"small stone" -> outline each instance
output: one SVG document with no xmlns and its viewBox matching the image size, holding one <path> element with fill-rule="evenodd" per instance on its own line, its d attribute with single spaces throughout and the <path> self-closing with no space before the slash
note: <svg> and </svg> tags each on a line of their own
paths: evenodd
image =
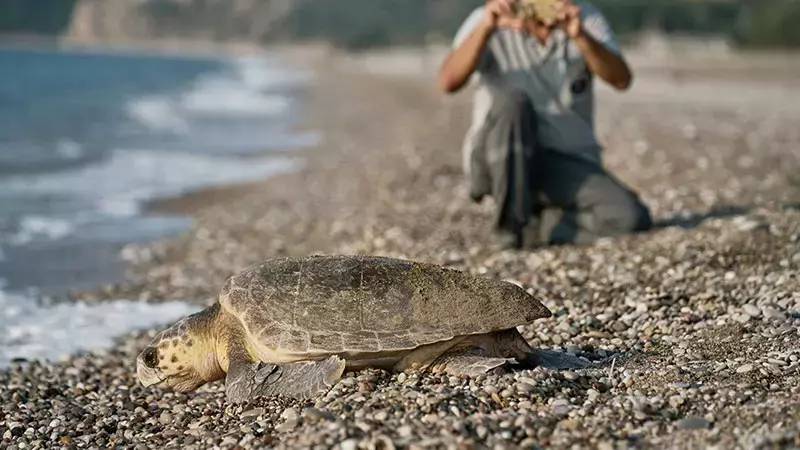
<svg viewBox="0 0 800 450">
<path fill-rule="evenodd" d="M 767 362 L 771 365 L 775 366 L 779 366 L 781 367 L 786 366 L 789 364 L 787 362 L 779 359 L 772 358 L 768 358 Z"/>
<path fill-rule="evenodd" d="M 581 348 L 579 346 L 573 345 L 567 345 L 566 348 L 566 352 L 570 354 L 575 355 L 579 354 L 581 352 Z"/>
<path fill-rule="evenodd" d="M 187 427 L 191 430 L 196 430 L 202 427 L 206 421 L 202 418 L 188 424 Z"/>
<path fill-rule="evenodd" d="M 158 421 L 163 425 L 168 425 L 172 423 L 173 419 L 173 418 L 172 414 L 166 411 L 165 411 L 160 414 Z"/>
<path fill-rule="evenodd" d="M 336 419 L 336 416 L 330 412 L 311 407 L 303 409 L 303 417 L 307 420 L 319 420 L 332 421 Z"/>
<path fill-rule="evenodd" d="M 280 417 L 286 420 L 288 420 L 297 419 L 299 416 L 298 412 L 296 408 L 286 408 L 282 413 Z"/>
<path fill-rule="evenodd" d="M 554 414 L 559 415 L 564 415 L 568 413 L 570 409 L 570 403 L 565 399 L 559 399 L 552 402 L 552 406 Z"/>
<path fill-rule="evenodd" d="M 712 426 L 710 422 L 704 418 L 697 416 L 689 416 L 679 421 L 677 425 L 679 429 L 688 430 L 697 430 L 708 429 Z"/>
<path fill-rule="evenodd" d="M 341 442 L 340 446 L 341 450 L 356 450 L 358 447 L 358 440 L 353 438 Z"/>
<path fill-rule="evenodd" d="M 299 416 L 298 412 L 296 408 L 286 408 L 281 415 L 281 418 L 285 419 L 284 422 L 275 427 L 275 430 L 281 432 L 287 432 L 293 430 L 297 426 L 298 422 Z"/>
<path fill-rule="evenodd" d="M 337 382 L 337 384 L 345 387 L 351 387 L 355 385 L 356 383 L 356 379 L 352 377 L 346 377 L 348 378 L 343 378 Z"/>
<path fill-rule="evenodd" d="M 235 438 L 231 436 L 228 436 L 223 439 L 221 443 L 222 446 L 234 446 L 238 443 L 238 439 Z"/>
<path fill-rule="evenodd" d="M 759 317 L 762 313 L 761 309 L 756 306 L 752 304 L 746 304 L 743 308 L 744 313 L 752 317 Z"/>
<path fill-rule="evenodd" d="M 615 448 L 613 443 L 608 441 L 602 441 L 597 444 L 597 450 L 614 450 Z"/>
<path fill-rule="evenodd" d="M 243 412 L 240 416 L 244 418 L 251 417 L 256 417 L 261 416 L 265 413 L 265 409 L 260 407 L 256 407 Z"/>
<path fill-rule="evenodd" d="M 787 318 L 786 314 L 779 310 L 775 308 L 771 307 L 765 307 L 763 310 L 764 317 L 767 319 L 777 321 L 785 321 Z"/>
<path fill-rule="evenodd" d="M 275 430 L 279 432 L 284 432 L 282 433 L 288 432 L 292 430 L 296 427 L 297 424 L 296 420 L 294 420 L 288 421 L 288 420 L 276 426 L 275 425 Z"/>
<path fill-rule="evenodd" d="M 579 377 L 580 376 L 576 373 L 572 371 L 567 371 L 563 373 L 563 377 L 567 380 L 570 381 L 574 381 L 578 379 Z"/>
<path fill-rule="evenodd" d="M 530 384 L 522 382 L 518 382 L 520 383 L 516 383 L 515 387 L 518 392 L 523 394 L 527 394 L 531 393 L 535 391 L 536 387 Z"/>
<path fill-rule="evenodd" d="M 676 409 L 685 403 L 686 399 L 682 396 L 680 395 L 674 395 L 669 398 L 668 402 L 671 407 Z"/>
<path fill-rule="evenodd" d="M 734 223 L 740 231 L 747 232 L 769 228 L 768 224 L 754 218 L 741 216 L 733 220 Z"/>
<path fill-rule="evenodd" d="M 740 366 L 736 369 L 736 373 L 742 374 L 747 373 L 748 373 L 754 370 L 754 366 L 751 364 L 745 364 L 741 366 Z"/>
</svg>

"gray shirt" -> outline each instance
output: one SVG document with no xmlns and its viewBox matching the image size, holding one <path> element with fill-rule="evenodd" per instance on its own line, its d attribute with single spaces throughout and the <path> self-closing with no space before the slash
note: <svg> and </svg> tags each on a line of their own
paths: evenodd
<svg viewBox="0 0 800 450">
<path fill-rule="evenodd" d="M 530 97 L 537 114 L 537 134 L 540 145 L 546 149 L 563 152 L 590 159 L 599 163 L 601 148 L 596 136 L 594 126 L 594 93 L 593 78 L 577 45 L 560 29 L 554 30 L 547 43 L 543 45 L 534 37 L 529 34 L 508 29 L 500 29 L 492 35 L 482 56 L 477 69 L 479 83 L 473 107 L 473 123 L 465 143 L 465 162 L 476 144 L 475 140 L 486 119 L 492 103 L 493 90 L 523 90 Z M 589 3 L 581 2 L 584 30 L 611 51 L 620 53 L 619 46 L 611 29 L 602 13 Z M 473 12 L 462 25 L 456 36 L 454 44 L 457 48 L 473 33 L 484 17 L 484 7 L 480 7 Z"/>
</svg>

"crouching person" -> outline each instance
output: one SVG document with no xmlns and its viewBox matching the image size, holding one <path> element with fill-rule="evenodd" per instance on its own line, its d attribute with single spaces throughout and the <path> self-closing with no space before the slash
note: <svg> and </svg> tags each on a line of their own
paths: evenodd
<svg viewBox="0 0 800 450">
<path fill-rule="evenodd" d="M 599 238 L 646 230 L 653 226 L 648 209 L 635 194 L 605 170 L 601 161 L 601 149 L 594 131 L 594 79 L 598 78 L 620 90 L 626 90 L 631 85 L 632 75 L 608 24 L 599 10 L 587 3 L 560 2 L 558 18 L 549 23 L 516 17 L 513 0 L 489 0 L 465 21 L 456 37 L 454 49 L 443 64 L 439 78 L 440 88 L 448 93 L 458 92 L 477 73 L 479 82 L 474 101 L 473 124 L 464 143 L 465 167 L 469 177 L 471 196 L 477 201 L 490 194 L 497 203 L 496 225 L 500 244 L 508 248 L 536 247 L 540 245 L 573 243 L 588 244 Z"/>
</svg>

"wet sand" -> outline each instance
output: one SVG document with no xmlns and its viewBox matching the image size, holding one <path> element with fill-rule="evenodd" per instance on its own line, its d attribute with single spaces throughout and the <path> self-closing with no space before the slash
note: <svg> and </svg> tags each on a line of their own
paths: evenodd
<svg viewBox="0 0 800 450">
<path fill-rule="evenodd" d="M 533 346 L 571 352 L 602 362 L 599 368 L 562 372 L 539 369 L 472 379 L 365 371 L 349 375 L 327 395 L 310 403 L 265 398 L 243 406 L 226 405 L 221 382 L 187 395 L 143 388 L 135 383 L 133 359 L 154 331 L 123 337 L 116 348 L 54 364 L 24 364 L 0 373 L 0 434 L 3 446 L 128 447 L 234 448 L 285 447 L 393 448 L 491 448 L 591 446 L 601 448 L 779 447 L 800 445 L 800 178 L 800 101 L 791 64 L 773 56 L 752 70 L 746 56 L 709 61 L 684 55 L 675 64 L 646 53 L 632 55 L 638 76 L 633 92 L 621 95 L 600 89 L 598 126 L 608 168 L 650 204 L 659 227 L 646 234 L 604 240 L 592 246 L 547 248 L 531 252 L 496 252 L 488 240 L 492 204 L 475 205 L 468 198 L 461 167 L 460 144 L 469 119 L 469 95 L 446 99 L 434 91 L 433 75 L 439 55 L 414 51 L 351 56 L 304 49 L 289 57 L 316 70 L 317 82 L 310 97 L 309 124 L 325 134 L 318 148 L 307 153 L 304 169 L 250 185 L 203 192 L 157 205 L 159 209 L 194 215 L 197 226 L 183 238 L 124 250 L 131 269 L 127 282 L 80 296 L 91 302 L 120 297 L 154 302 L 187 298 L 201 306 L 212 302 L 226 277 L 268 257 L 322 253 L 375 254 L 433 262 L 478 274 L 516 281 L 540 296 L 556 316 L 522 330 Z"/>
</svg>

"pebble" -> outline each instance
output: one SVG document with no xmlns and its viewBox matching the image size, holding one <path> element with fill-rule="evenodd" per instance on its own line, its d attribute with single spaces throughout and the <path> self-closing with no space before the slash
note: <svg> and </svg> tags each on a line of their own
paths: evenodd
<svg viewBox="0 0 800 450">
<path fill-rule="evenodd" d="M 565 371 L 567 372 L 563 372 L 563 376 L 566 380 L 570 381 L 574 381 L 578 379 L 579 379 L 580 376 L 575 372 L 571 371 Z"/>
<path fill-rule="evenodd" d="M 765 307 L 763 310 L 764 317 L 770 320 L 775 321 L 785 321 L 787 318 L 786 314 L 775 308 Z"/>
<path fill-rule="evenodd" d="M 158 420 L 161 424 L 166 425 L 171 424 L 173 420 L 173 417 L 171 413 L 165 411 L 161 413 L 158 419 Z"/>
<path fill-rule="evenodd" d="M 341 450 L 356 450 L 358 447 L 358 440 L 356 439 L 348 439 L 346 440 L 341 442 L 340 446 Z"/>
<path fill-rule="evenodd" d="M 697 416 L 688 416 L 678 422 L 677 426 L 681 429 L 688 430 L 700 430 L 707 429 L 711 427 L 711 423 L 704 418 Z"/>
<path fill-rule="evenodd" d="M 281 414 L 281 418 L 285 420 L 275 427 L 276 431 L 283 432 L 288 432 L 292 430 L 297 427 L 298 423 L 299 416 L 298 412 L 296 408 L 286 408 Z"/>
<path fill-rule="evenodd" d="M 303 418 L 307 420 L 320 420 L 331 421 L 336 420 L 336 416 L 330 412 L 311 407 L 303 409 Z"/>
<path fill-rule="evenodd" d="M 762 313 L 761 309 L 756 306 L 757 305 L 750 304 L 746 304 L 743 308 L 744 312 L 748 315 L 752 317 L 759 317 Z"/>
<path fill-rule="evenodd" d="M 244 418 L 251 417 L 256 417 L 261 416 L 265 413 L 265 409 L 260 407 L 256 407 L 256 408 L 249 409 L 243 412 L 242 412 L 241 416 Z"/>
</svg>

